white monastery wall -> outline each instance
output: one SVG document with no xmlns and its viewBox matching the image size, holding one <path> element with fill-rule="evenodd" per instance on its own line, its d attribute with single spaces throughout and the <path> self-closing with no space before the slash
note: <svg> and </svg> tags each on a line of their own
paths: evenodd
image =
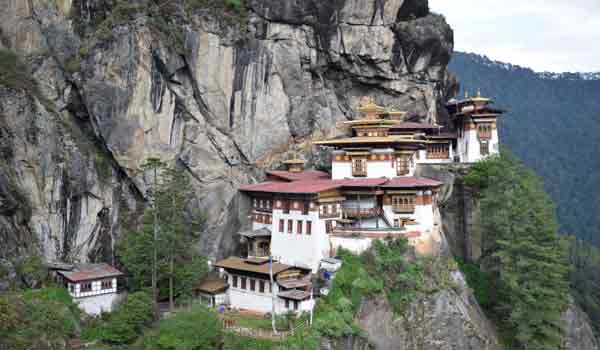
<svg viewBox="0 0 600 350">
<path fill-rule="evenodd" d="M 319 219 L 319 212 L 309 211 L 307 215 L 302 215 L 302 212 L 297 210 L 290 210 L 290 214 L 284 214 L 283 210 L 277 209 L 273 211 L 273 229 L 271 239 L 271 254 L 281 262 L 285 264 L 310 268 L 315 272 L 318 267 L 318 262 L 326 255 L 329 250 L 325 225 L 324 220 Z M 279 220 L 284 219 L 284 233 L 279 232 Z M 302 221 L 303 230 L 300 235 L 297 230 L 297 221 Z M 311 221 L 311 234 L 307 235 L 307 221 Z M 292 231 L 288 234 L 288 220 L 292 220 Z"/>
<path fill-rule="evenodd" d="M 367 161 L 367 178 L 379 178 L 384 177 L 391 178 L 396 176 L 396 169 L 394 168 L 391 160 L 386 161 Z"/>
<path fill-rule="evenodd" d="M 353 178 L 352 173 L 352 164 L 351 162 L 347 162 L 333 161 L 332 164 L 332 179 L 335 180 L 343 179 L 348 178 Z"/>
<path fill-rule="evenodd" d="M 352 237 L 342 237 L 330 236 L 330 242 L 333 249 L 337 251 L 341 247 L 350 251 L 356 254 L 359 254 L 365 251 L 371 246 L 372 242 L 372 238 Z"/>
<path fill-rule="evenodd" d="M 88 314 L 91 315 L 98 315 L 104 312 L 111 312 L 114 308 L 119 298 L 119 294 L 115 293 L 111 293 L 107 294 L 103 294 L 80 298 L 75 299 L 75 301 L 78 305 L 78 307 Z"/>
</svg>

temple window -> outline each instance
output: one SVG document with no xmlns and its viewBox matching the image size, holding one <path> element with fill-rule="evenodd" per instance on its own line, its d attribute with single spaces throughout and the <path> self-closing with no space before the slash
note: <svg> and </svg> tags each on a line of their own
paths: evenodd
<svg viewBox="0 0 600 350">
<path fill-rule="evenodd" d="M 367 176 L 367 162 L 366 158 L 353 158 L 352 161 L 352 174 L 353 176 L 362 177 Z"/>
<path fill-rule="evenodd" d="M 479 123 L 478 125 L 477 123 L 478 137 L 480 139 L 490 139 L 491 137 L 492 126 L 491 123 Z"/>
<path fill-rule="evenodd" d="M 245 277 L 241 277 L 240 279 L 241 283 L 241 289 L 244 289 L 245 291 L 246 287 L 246 279 Z"/>
<path fill-rule="evenodd" d="M 293 231 L 293 220 L 289 219 L 291 220 L 288 220 L 288 233 L 290 233 L 290 235 Z"/>
<path fill-rule="evenodd" d="M 303 221 L 299 220 L 297 222 L 297 234 L 302 234 L 302 222 Z"/>
<path fill-rule="evenodd" d="M 259 292 L 261 293 L 265 293 L 265 281 L 261 281 L 263 280 L 259 281 Z"/>
<path fill-rule="evenodd" d="M 307 202 L 303 202 L 302 207 L 302 215 L 308 215 L 309 209 L 309 205 L 311 205 Z"/>
<path fill-rule="evenodd" d="M 326 233 L 332 233 L 333 229 L 332 222 L 333 221 L 329 220 L 325 222 L 326 226 Z"/>
<path fill-rule="evenodd" d="M 410 171 L 411 157 L 410 155 L 401 155 L 401 156 L 397 158 L 396 164 L 397 174 L 398 175 L 400 176 L 409 174 Z"/>
<path fill-rule="evenodd" d="M 283 202 L 283 213 L 285 214 L 289 214 L 290 212 L 290 201 L 288 200 L 284 201 Z"/>
<path fill-rule="evenodd" d="M 285 220 L 281 219 L 279 221 L 279 232 L 282 233 L 284 232 L 284 221 Z"/>
<path fill-rule="evenodd" d="M 251 291 L 255 291 L 256 287 L 256 280 L 254 279 L 250 279 L 250 289 Z"/>
<path fill-rule="evenodd" d="M 83 292 L 88 292 L 92 290 L 92 283 L 90 282 L 83 282 L 85 283 L 81 283 L 80 291 Z"/>
<path fill-rule="evenodd" d="M 312 231 L 312 223 L 311 221 L 307 221 L 306 224 L 306 233 L 307 235 L 311 235 Z"/>
<path fill-rule="evenodd" d="M 413 195 L 402 195 L 400 196 L 393 196 L 392 199 L 392 206 L 394 211 L 401 212 L 414 212 L 415 207 L 416 205 L 415 196 Z"/>
<path fill-rule="evenodd" d="M 232 276 L 232 284 L 234 288 L 237 288 L 238 286 L 238 277 L 236 276 Z"/>
<path fill-rule="evenodd" d="M 112 289 L 112 280 L 103 280 L 101 284 L 101 289 L 105 290 L 110 289 Z"/>
<path fill-rule="evenodd" d="M 486 141 L 481 141 L 480 144 L 480 154 L 483 155 L 488 155 L 489 153 L 489 143 Z"/>
<path fill-rule="evenodd" d="M 428 144 L 427 147 L 427 158 L 430 159 L 448 159 L 449 157 L 449 146 L 448 142 L 443 144 Z"/>
</svg>

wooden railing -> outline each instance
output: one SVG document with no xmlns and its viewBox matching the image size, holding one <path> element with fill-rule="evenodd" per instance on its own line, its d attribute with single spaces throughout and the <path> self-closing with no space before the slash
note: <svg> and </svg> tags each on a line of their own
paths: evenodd
<svg viewBox="0 0 600 350">
<path fill-rule="evenodd" d="M 411 205 L 394 205 L 393 204 L 392 209 L 395 213 L 414 213 L 415 209 L 415 206 Z"/>
<path fill-rule="evenodd" d="M 382 211 L 381 208 L 343 208 L 343 212 L 345 217 L 356 218 L 362 218 L 373 217 L 381 215 Z"/>
</svg>

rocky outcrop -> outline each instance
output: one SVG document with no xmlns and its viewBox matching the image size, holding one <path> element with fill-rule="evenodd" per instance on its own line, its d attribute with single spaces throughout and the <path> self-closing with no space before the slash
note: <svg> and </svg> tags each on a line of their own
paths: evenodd
<svg viewBox="0 0 600 350">
<path fill-rule="evenodd" d="M 590 321 L 587 315 L 575 304 L 571 303 L 563 315 L 563 322 L 565 323 L 566 335 L 564 341 L 564 349 L 575 350 L 600 350 L 600 341 L 596 338 L 590 325 Z"/>
<path fill-rule="evenodd" d="M 157 9 L 144 1 L 123 2 L 98 0 L 1 0 L 0 28 L 3 46 L 16 51 L 31 67 L 42 94 L 37 97 L 4 88 L 1 99 L 3 129 L 11 141 L 3 143 L 2 161 L 8 164 L 12 174 L 0 174 L 2 209 L 0 213 L 1 255 L 11 255 L 23 247 L 23 241 L 36 242 L 36 248 L 49 259 L 87 260 L 112 258 L 112 245 L 123 232 L 123 222 L 144 207 L 145 184 L 137 169 L 146 158 L 155 157 L 184 166 L 193 178 L 194 206 L 205 211 L 209 220 L 201 249 L 210 256 L 224 255 L 235 249 L 234 234 L 244 222 L 237 193 L 238 185 L 259 179 L 262 168 L 276 167 L 292 146 L 301 150 L 314 165 L 320 157 L 309 145 L 310 140 L 337 134 L 336 122 L 354 117 L 357 103 L 364 96 L 374 96 L 379 103 L 410 111 L 411 118 L 432 121 L 443 114 L 439 106 L 455 86 L 445 69 L 452 50 L 452 31 L 441 16 L 429 13 L 426 1 L 380 0 L 299 1 L 285 0 L 248 0 L 248 12 L 234 15 L 232 8 L 219 14 L 211 9 L 189 10 L 180 1 Z M 17 199 L 22 193 L 28 201 Z"/>
<path fill-rule="evenodd" d="M 478 305 L 472 293 L 467 286 L 460 272 L 454 272 L 452 276 L 454 284 L 451 288 L 443 288 L 434 294 L 420 297 L 409 304 L 401 315 L 394 314 L 393 310 L 384 297 L 370 300 L 362 305 L 358 317 L 358 322 L 366 330 L 370 342 L 379 350 L 409 349 L 414 350 L 437 349 L 441 350 L 448 349 L 496 350 L 502 349 L 493 326 L 487 319 Z"/>
</svg>

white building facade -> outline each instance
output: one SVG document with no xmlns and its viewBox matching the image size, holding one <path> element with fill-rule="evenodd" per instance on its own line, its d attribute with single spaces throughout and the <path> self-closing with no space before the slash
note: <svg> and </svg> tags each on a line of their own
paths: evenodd
<svg viewBox="0 0 600 350">
<path fill-rule="evenodd" d="M 61 278 L 70 295 L 82 310 L 90 315 L 98 315 L 104 312 L 111 312 L 114 308 L 119 299 L 118 288 L 118 277 L 123 275 L 120 271 L 105 263 L 99 264 L 90 264 L 74 265 L 71 270 L 58 271 L 57 273 Z"/>
</svg>

